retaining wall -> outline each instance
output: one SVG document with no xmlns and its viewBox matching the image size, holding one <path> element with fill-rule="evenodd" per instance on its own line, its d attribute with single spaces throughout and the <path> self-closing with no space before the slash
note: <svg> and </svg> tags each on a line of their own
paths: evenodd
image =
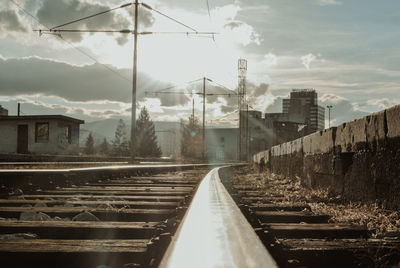
<svg viewBox="0 0 400 268">
<path fill-rule="evenodd" d="M 391 108 L 323 131 L 317 132 L 293 141 L 274 146 L 270 150 L 258 153 L 252 157 L 257 164 L 263 156 L 268 166 L 274 173 L 282 174 L 289 177 L 297 176 L 301 178 L 302 184 L 311 188 L 327 188 L 334 195 L 341 195 L 345 200 L 364 201 L 375 201 L 391 208 L 400 208 L 400 104 Z"/>
</svg>

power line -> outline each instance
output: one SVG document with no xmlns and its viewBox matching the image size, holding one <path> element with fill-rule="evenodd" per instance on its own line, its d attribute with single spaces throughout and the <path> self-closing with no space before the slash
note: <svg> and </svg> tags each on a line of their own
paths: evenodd
<svg viewBox="0 0 400 268">
<path fill-rule="evenodd" d="M 122 75 L 118 72 L 114 70 L 108 66 L 99 62 L 99 61 L 87 53 L 75 46 L 70 42 L 62 37 L 63 36 L 57 36 L 61 39 L 75 49 L 81 53 L 85 55 L 89 58 L 96 62 L 98 64 L 99 64 L 108 70 L 112 72 L 121 78 L 129 82 L 129 84 L 132 80 Z"/>
<path fill-rule="evenodd" d="M 190 81 L 185 82 L 178 85 L 174 85 L 169 87 L 164 88 L 154 92 L 150 92 L 153 93 L 160 93 L 162 91 L 167 90 L 178 87 L 183 86 L 181 85 L 191 84 L 202 80 L 204 78 L 199 78 L 201 79 L 198 79 Z"/>
<path fill-rule="evenodd" d="M 84 30 L 78 29 L 51 29 L 47 30 L 34 30 L 32 31 L 39 32 L 39 34 L 48 33 L 60 33 L 64 32 L 71 33 L 113 33 L 130 34 L 134 34 L 134 32 L 128 29 L 116 30 L 103 30 L 83 29 Z M 154 32 L 146 31 L 144 32 L 139 32 L 136 34 L 140 35 L 161 34 L 176 34 L 195 35 L 214 35 L 218 33 L 212 32 Z M 205 37 L 207 36 L 203 36 L 201 37 Z"/>
<path fill-rule="evenodd" d="M 94 17 L 100 15 L 113 11 L 117 9 L 123 8 L 135 4 L 133 3 L 128 3 L 120 6 L 103 11 L 92 15 L 90 15 L 86 17 L 78 19 L 53 27 L 49 30 L 52 30 L 58 28 L 75 23 L 81 21 Z"/>
<path fill-rule="evenodd" d="M 73 48 L 77 50 L 77 51 L 81 53 L 105 68 L 110 71 L 117 75 L 121 78 L 130 82 L 131 82 L 131 80 L 123 76 L 122 75 L 106 65 L 101 63 L 95 58 L 82 50 L 73 45 L 73 44 L 59 35 L 56 36 L 65 42 Z M 11 2 L 15 5 L 26 14 L 34 19 L 36 22 L 49 30 L 51 29 L 39 21 L 40 20 L 25 9 L 20 5 L 13 0 L 8 0 Z"/>
<path fill-rule="evenodd" d="M 198 32 L 197 30 L 192 27 L 189 26 L 169 16 L 165 14 L 160 11 L 159 11 L 144 3 L 141 4 L 141 5 L 146 8 L 159 14 L 179 24 L 193 31 Z"/>
<path fill-rule="evenodd" d="M 219 83 L 212 80 L 208 80 L 212 83 L 213 83 L 222 88 L 225 90 L 230 91 L 228 92 L 233 92 L 232 95 L 238 95 L 235 91 Z"/>
<path fill-rule="evenodd" d="M 131 121 L 131 144 L 132 152 L 131 150 L 132 162 L 135 158 L 135 154 L 134 150 L 135 146 L 135 139 L 136 107 L 136 102 L 137 80 L 137 43 L 139 34 L 137 28 L 138 30 L 138 10 L 139 4 L 138 0 L 135 0 L 134 32 L 132 32 L 134 36 L 134 47 L 133 64 L 132 87 L 132 98 Z M 205 155 L 205 134 L 204 130 L 205 126 L 205 89 L 206 79 L 204 76 L 203 81 L 203 159 Z M 154 9 L 147 5 L 142 3 L 144 7 L 158 13 L 163 16 L 197 33 L 199 32 L 195 29 L 169 16 L 159 11 Z M 55 32 L 58 30 L 50 29 L 46 32 Z M 77 20 L 71 22 L 62 24 L 65 25 L 63 26 L 73 23 L 77 21 Z M 129 30 L 124 30 L 120 33 L 129 33 Z M 97 14 L 88 17 L 94 17 L 101 14 Z M 125 7 L 130 5 L 123 5 L 120 7 Z M 85 32 L 85 30 L 80 30 L 80 32 Z M 100 30 L 96 32 L 101 32 Z"/>
</svg>

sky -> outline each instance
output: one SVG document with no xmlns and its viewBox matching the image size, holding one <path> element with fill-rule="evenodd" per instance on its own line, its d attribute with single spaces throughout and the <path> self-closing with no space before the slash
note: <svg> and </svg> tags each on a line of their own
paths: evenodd
<svg viewBox="0 0 400 268">
<path fill-rule="evenodd" d="M 179 0 L 145 0 L 146 4 L 152 7 L 154 11 L 139 6 L 139 32 L 156 32 L 152 34 L 138 36 L 138 73 L 137 110 L 146 105 L 154 121 L 177 121 L 190 117 L 193 101 L 196 116 L 202 117 L 202 98 L 197 93 L 202 91 L 202 77 L 207 77 L 206 92 L 212 94 L 226 94 L 208 96 L 206 104 L 206 125 L 237 125 L 237 97 L 229 94 L 237 90 L 238 77 L 237 62 L 239 58 L 247 59 L 247 98 L 251 108 L 265 112 L 280 112 L 283 98 L 287 97 L 292 89 L 313 88 L 318 92 L 320 106 L 332 105 L 332 126 L 379 111 L 400 103 L 400 2 L 396 0 L 375 1 L 370 0 Z M 61 37 L 53 34 L 39 34 L 32 30 L 49 28 L 111 8 L 127 3 L 119 0 L 6 0 L 0 2 L 0 104 L 14 114 L 20 101 L 22 114 L 62 114 L 82 119 L 88 122 L 109 118 L 122 118 L 129 121 L 131 107 L 133 48 L 133 35 L 117 33 L 62 33 Z M 133 29 L 134 8 L 128 7 L 66 26 L 59 29 L 102 30 Z M 216 32 L 214 35 L 188 35 L 183 33 L 192 30 L 161 15 L 154 9 L 200 32 Z M 154 94 L 167 91 L 180 94 Z"/>
</svg>

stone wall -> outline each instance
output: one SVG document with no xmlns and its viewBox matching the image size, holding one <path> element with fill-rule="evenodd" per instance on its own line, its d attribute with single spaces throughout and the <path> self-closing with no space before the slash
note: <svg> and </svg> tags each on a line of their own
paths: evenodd
<svg viewBox="0 0 400 268">
<path fill-rule="evenodd" d="M 274 172 L 290 177 L 299 176 L 303 185 L 314 188 L 322 187 L 328 189 L 334 195 L 338 195 L 347 200 L 377 202 L 391 208 L 400 208 L 400 104 L 389 109 L 322 131 L 317 132 L 299 139 L 272 147 L 269 151 L 260 152 L 252 157 L 257 164 L 263 156 L 268 166 Z"/>
</svg>

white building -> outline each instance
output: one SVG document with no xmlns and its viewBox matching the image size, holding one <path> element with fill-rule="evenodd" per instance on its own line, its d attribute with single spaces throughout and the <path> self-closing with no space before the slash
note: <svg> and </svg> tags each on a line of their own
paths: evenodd
<svg viewBox="0 0 400 268">
<path fill-rule="evenodd" d="M 38 154 L 56 154 L 67 155 L 79 153 L 79 134 L 80 126 L 84 121 L 70 117 L 59 115 L 42 115 L 20 116 L 14 116 L 0 115 L 0 153 L 20 153 L 25 154 L 29 153 Z"/>
</svg>

